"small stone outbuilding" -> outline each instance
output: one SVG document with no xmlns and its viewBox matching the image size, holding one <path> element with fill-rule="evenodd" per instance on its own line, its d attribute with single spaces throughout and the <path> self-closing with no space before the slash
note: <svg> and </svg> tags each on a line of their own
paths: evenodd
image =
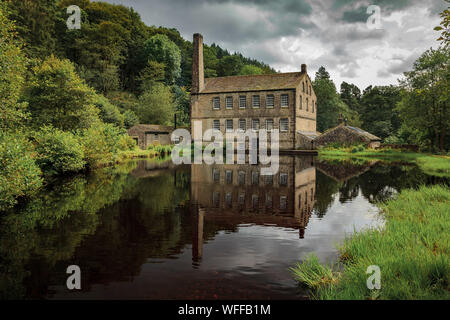
<svg viewBox="0 0 450 320">
<path fill-rule="evenodd" d="M 298 150 L 315 150 L 315 147 L 314 140 L 320 136 L 319 132 L 299 131 L 298 131 L 296 132 L 295 143 L 296 143 L 295 148 Z"/>
<path fill-rule="evenodd" d="M 128 130 L 128 135 L 132 137 L 136 141 L 138 146 L 142 149 L 147 149 L 151 145 L 167 145 L 172 144 L 171 137 L 174 127 L 170 126 L 154 125 L 143 124 L 139 124 L 134 126 Z"/>
<path fill-rule="evenodd" d="M 337 143 L 348 146 L 352 145 L 363 144 L 370 148 L 379 148 L 381 145 L 381 138 L 378 137 L 368 132 L 356 127 L 349 126 L 344 124 L 341 124 L 336 127 L 330 129 L 314 140 L 314 147 L 324 146 L 333 143 Z"/>
</svg>

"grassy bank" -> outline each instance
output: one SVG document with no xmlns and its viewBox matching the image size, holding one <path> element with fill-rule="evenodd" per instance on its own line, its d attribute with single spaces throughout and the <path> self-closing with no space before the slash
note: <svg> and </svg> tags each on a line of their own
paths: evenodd
<svg viewBox="0 0 450 320">
<path fill-rule="evenodd" d="M 357 233 L 345 241 L 340 250 L 340 262 L 332 266 L 321 265 L 316 257 L 311 257 L 292 269 L 295 279 L 312 289 L 312 297 L 318 299 L 450 299 L 449 283 L 450 273 L 450 237 L 448 233 L 450 226 L 449 214 L 450 210 L 450 190 L 444 186 L 434 186 L 430 187 L 422 187 L 418 190 L 404 190 L 397 197 L 380 206 L 387 222 L 383 229 L 371 229 Z M 365 272 L 370 265 L 376 265 L 380 267 L 381 273 L 381 290 L 368 290 L 366 283 L 367 279 L 370 275 Z"/>
<path fill-rule="evenodd" d="M 125 161 L 130 159 L 143 158 L 149 158 L 162 157 L 170 154 L 174 146 L 170 145 L 159 145 L 157 146 L 150 146 L 147 150 L 143 150 L 138 147 L 132 150 L 126 151 L 121 152 L 119 156 L 120 162 Z"/>
<path fill-rule="evenodd" d="M 365 149 L 362 147 L 351 147 L 349 148 L 323 148 L 319 150 L 319 158 L 325 160 L 343 160 L 354 159 L 367 160 L 367 161 L 376 159 L 378 160 L 396 162 L 402 161 L 416 164 L 426 173 L 432 175 L 443 177 L 450 177 L 450 156 L 443 156 L 419 153 L 408 152 L 404 151 L 389 149 L 381 149 L 377 150 L 371 149 Z"/>
</svg>

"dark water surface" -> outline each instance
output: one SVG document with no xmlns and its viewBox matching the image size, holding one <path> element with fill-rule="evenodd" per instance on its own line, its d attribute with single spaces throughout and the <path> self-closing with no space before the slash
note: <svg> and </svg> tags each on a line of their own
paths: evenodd
<svg viewBox="0 0 450 320">
<path fill-rule="evenodd" d="M 389 198 L 400 190 L 425 184 L 447 183 L 449 181 L 426 175 L 415 166 L 401 164 L 393 165 L 378 163 L 336 163 L 320 161 L 311 157 L 281 157 L 279 173 L 271 178 L 258 175 L 260 167 L 253 165 L 209 165 L 174 166 L 170 160 L 131 162 L 115 168 L 104 169 L 87 176 L 76 176 L 55 181 L 38 197 L 13 212 L 0 216 L 0 297 L 20 299 L 303 299 L 307 293 L 296 285 L 288 269 L 313 252 L 324 262 L 334 262 L 338 257 L 336 246 L 347 236 L 363 228 L 383 226 L 375 203 Z M 81 269 L 81 290 L 69 291 L 66 286 L 68 265 L 78 265 Z"/>
</svg>

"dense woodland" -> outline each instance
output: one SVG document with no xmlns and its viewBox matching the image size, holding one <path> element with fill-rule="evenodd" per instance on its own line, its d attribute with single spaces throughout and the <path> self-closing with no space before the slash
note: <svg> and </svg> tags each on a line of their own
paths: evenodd
<svg viewBox="0 0 450 320">
<path fill-rule="evenodd" d="M 132 8 L 87 0 L 4 0 L 0 5 L 0 212 L 15 205 L 19 199 L 32 195 L 52 176 L 87 170 L 119 161 L 120 153 L 135 148 L 134 142 L 126 134 L 126 129 L 138 123 L 173 124 L 175 113 L 178 125 L 188 125 L 192 55 L 192 42 L 182 38 L 177 30 L 145 25 L 138 14 Z M 339 92 L 324 66 L 317 72 L 313 85 L 318 98 L 318 130 L 322 132 L 336 125 L 339 114 L 343 114 L 351 124 L 361 127 L 391 143 L 415 143 L 425 150 L 445 152 L 449 147 L 448 79 L 449 75 L 448 10 L 442 14 L 441 39 L 442 47 L 425 52 L 397 86 L 359 88 L 352 84 L 342 82 Z M 213 44 L 204 48 L 205 77 L 275 73 L 270 66 Z M 71 5 L 80 6 L 82 15 L 81 30 L 68 30 L 66 23 L 69 15 L 66 8 Z"/>
</svg>

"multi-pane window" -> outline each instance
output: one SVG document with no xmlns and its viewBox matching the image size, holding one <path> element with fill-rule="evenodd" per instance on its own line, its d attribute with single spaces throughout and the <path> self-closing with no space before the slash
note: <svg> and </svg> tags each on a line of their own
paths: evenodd
<svg viewBox="0 0 450 320">
<path fill-rule="evenodd" d="M 231 207 L 232 205 L 232 194 L 230 193 L 226 193 L 225 198 L 225 203 L 227 207 Z"/>
<path fill-rule="evenodd" d="M 226 182 L 227 184 L 231 184 L 233 180 L 233 171 L 231 170 L 226 170 L 225 174 Z"/>
<path fill-rule="evenodd" d="M 287 197 L 285 196 L 280 196 L 280 210 L 284 210 L 283 211 L 287 209 Z"/>
<path fill-rule="evenodd" d="M 266 107 L 269 108 L 273 108 L 274 106 L 274 95 L 267 95 L 266 100 Z"/>
<path fill-rule="evenodd" d="M 220 193 L 218 192 L 213 192 L 213 197 L 212 201 L 213 203 L 213 207 L 219 207 L 220 203 Z"/>
<path fill-rule="evenodd" d="M 287 132 L 289 129 L 289 122 L 288 118 L 284 118 L 280 119 L 280 131 L 283 132 Z"/>
<path fill-rule="evenodd" d="M 227 96 L 229 97 L 226 97 L 226 109 L 232 109 L 233 107 L 233 98 L 231 96 Z"/>
<path fill-rule="evenodd" d="M 214 182 L 219 182 L 220 178 L 220 173 L 219 169 L 213 169 L 213 178 Z"/>
<path fill-rule="evenodd" d="M 232 132 L 233 130 L 233 120 L 231 119 L 227 119 L 226 122 L 226 131 L 228 132 Z"/>
<path fill-rule="evenodd" d="M 220 130 L 220 120 L 213 120 L 213 129 L 216 130 Z"/>
<path fill-rule="evenodd" d="M 287 186 L 288 184 L 288 174 L 286 173 L 280 173 L 279 180 L 280 178 L 279 185 L 282 186 Z"/>
<path fill-rule="evenodd" d="M 245 178 L 246 174 L 245 171 L 239 171 L 238 174 L 238 184 L 240 185 L 244 185 L 245 183 Z"/>
<path fill-rule="evenodd" d="M 239 130 L 242 131 L 246 131 L 246 120 L 244 119 L 239 119 Z"/>
<path fill-rule="evenodd" d="M 268 131 L 272 131 L 274 127 L 274 120 L 272 119 L 266 119 L 266 130 Z"/>
<path fill-rule="evenodd" d="M 255 171 L 253 171 L 252 174 L 252 185 L 259 185 L 259 172 Z"/>
<path fill-rule="evenodd" d="M 252 104 L 253 108 L 259 108 L 260 106 L 260 96 L 258 95 L 254 95 L 252 99 Z"/>
<path fill-rule="evenodd" d="M 244 205 L 245 203 L 245 193 L 240 193 L 238 197 L 238 204 L 240 205 Z"/>
<path fill-rule="evenodd" d="M 259 196 L 257 194 L 253 194 L 252 197 L 252 208 L 257 208 L 259 203 Z"/>
<path fill-rule="evenodd" d="M 281 97 L 281 107 L 288 107 L 289 103 L 289 95 L 287 94 L 282 94 Z"/>
<path fill-rule="evenodd" d="M 260 128 L 260 120 L 258 119 L 252 119 L 252 128 L 254 131 L 258 131 Z"/>
<path fill-rule="evenodd" d="M 240 96 L 239 99 L 239 108 L 241 109 L 245 109 L 246 107 L 246 96 Z"/>
<path fill-rule="evenodd" d="M 215 110 L 219 110 L 220 108 L 220 99 L 219 97 L 215 97 L 213 100 L 213 109 Z"/>
</svg>

